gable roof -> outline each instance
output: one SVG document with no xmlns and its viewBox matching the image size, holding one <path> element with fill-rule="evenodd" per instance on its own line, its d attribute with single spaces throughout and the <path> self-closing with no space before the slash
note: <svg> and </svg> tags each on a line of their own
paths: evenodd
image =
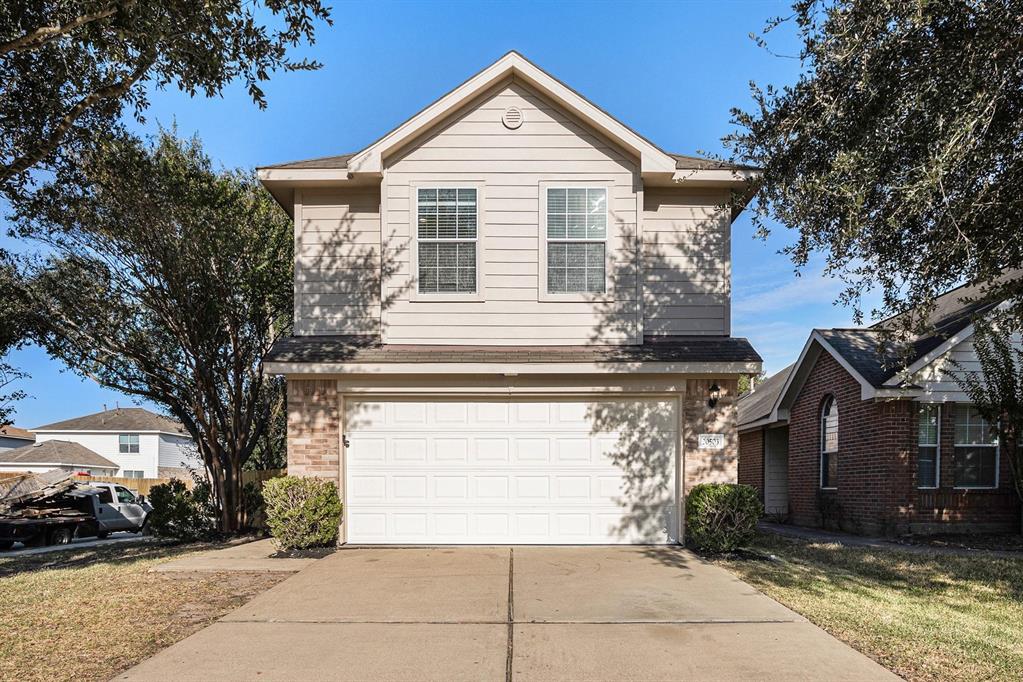
<svg viewBox="0 0 1023 682">
<path fill-rule="evenodd" d="M 641 174 L 697 181 L 731 184 L 746 183 L 755 179 L 759 169 L 700 157 L 667 153 L 568 86 L 534 64 L 517 52 L 510 51 L 495 62 L 477 73 L 365 148 L 356 152 L 258 167 L 259 178 L 272 192 L 275 184 L 300 182 L 345 182 L 358 175 L 379 176 L 383 170 L 383 158 L 439 123 L 489 89 L 512 77 L 535 89 L 639 158 Z"/>
<path fill-rule="evenodd" d="M 137 431 L 162 432 L 187 436 L 188 434 L 180 422 L 139 407 L 117 408 L 53 423 L 38 427 L 33 431 L 40 432 L 65 431 L 116 431 L 120 432 Z"/>
<path fill-rule="evenodd" d="M 770 416 L 776 401 L 796 363 L 793 363 L 763 381 L 751 392 L 745 394 L 739 398 L 736 404 L 737 410 L 737 423 L 740 429 L 753 424 Z"/>
<path fill-rule="evenodd" d="M 35 441 L 35 435 L 31 431 L 11 425 L 0 427 L 0 437 L 4 437 L 16 439 L 21 439 L 31 441 Z"/>
<path fill-rule="evenodd" d="M 50 440 L 6 451 L 0 453 L 0 465 L 49 466 L 75 466 L 119 469 L 118 465 L 78 443 L 59 440 Z"/>
</svg>

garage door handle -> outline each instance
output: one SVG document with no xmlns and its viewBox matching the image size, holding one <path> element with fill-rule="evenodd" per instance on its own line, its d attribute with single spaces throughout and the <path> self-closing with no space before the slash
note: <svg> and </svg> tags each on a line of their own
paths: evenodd
<svg viewBox="0 0 1023 682">
<path fill-rule="evenodd" d="M 347 436 L 343 434 L 342 437 L 342 443 L 343 447 L 347 448 L 350 447 L 350 442 Z"/>
</svg>

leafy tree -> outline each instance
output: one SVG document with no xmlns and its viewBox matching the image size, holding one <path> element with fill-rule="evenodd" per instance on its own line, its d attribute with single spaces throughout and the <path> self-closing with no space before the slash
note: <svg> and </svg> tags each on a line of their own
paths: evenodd
<svg viewBox="0 0 1023 682">
<path fill-rule="evenodd" d="M 753 111 L 732 110 L 739 129 L 725 140 L 736 158 L 764 169 L 753 218 L 762 236 L 767 234 L 773 219 L 798 232 L 793 244 L 784 250 L 799 268 L 815 253 L 825 253 L 827 273 L 840 276 L 848 286 L 840 297 L 861 318 L 861 291 L 876 286 L 884 296 L 879 316 L 916 307 L 916 313 L 900 318 L 907 331 L 921 328 L 936 295 L 959 283 L 991 283 L 989 294 L 999 300 L 1023 292 L 1023 239 L 1019 238 L 1023 201 L 1018 185 L 1023 173 L 1023 3 L 1018 0 L 932 0 L 924 3 L 899 0 L 798 0 L 790 18 L 771 21 L 760 39 L 765 45 L 770 30 L 793 22 L 801 42 L 802 73 L 795 84 L 781 88 L 752 86 Z"/>
<path fill-rule="evenodd" d="M 26 297 L 19 274 L 9 255 L 0 248 L 0 302 L 3 306 L 3 312 L 0 316 L 0 426 L 5 426 L 11 423 L 11 418 L 14 412 L 14 402 L 24 397 L 24 392 L 19 390 L 11 390 L 9 386 L 26 375 L 2 359 L 8 351 L 17 346 L 23 339 L 27 320 Z"/>
<path fill-rule="evenodd" d="M 980 366 L 980 373 L 969 371 L 957 361 L 953 376 L 986 422 L 998 425 L 1000 456 L 1008 458 L 1016 491 L 1023 502 L 1023 448 L 1020 441 L 1023 436 L 1023 348 L 1020 344 L 1020 329 L 1018 317 L 997 310 L 988 317 L 974 322 L 973 344 Z"/>
<path fill-rule="evenodd" d="M 185 141 L 166 131 L 150 144 L 124 134 L 103 141 L 73 169 L 63 169 L 20 208 L 15 217 L 20 235 L 39 241 L 53 255 L 29 268 L 36 334 L 51 355 L 106 387 L 158 403 L 180 420 L 196 441 L 212 483 L 222 531 L 234 531 L 243 524 L 242 469 L 270 428 L 274 407 L 279 404 L 282 382 L 264 374 L 262 358 L 277 338 L 291 331 L 293 252 L 291 222 L 249 172 L 215 170 L 197 140 Z"/>
<path fill-rule="evenodd" d="M 762 371 L 755 375 L 740 375 L 738 379 L 738 395 L 743 395 L 749 392 L 753 388 L 761 383 L 767 376 L 766 372 Z"/>
<path fill-rule="evenodd" d="M 147 106 L 145 82 L 161 87 L 173 85 L 190 94 L 219 95 L 230 82 L 243 80 L 252 99 L 262 108 L 267 104 L 260 86 L 274 72 L 319 68 L 315 62 L 289 58 L 289 49 L 314 41 L 314 22 L 330 23 L 329 10 L 318 0 L 204 0 L 5 0 L 0 6 L 0 190 L 11 199 L 24 191 L 32 167 L 60 168 L 93 146 L 97 134 L 111 130 L 126 110 L 140 120 Z"/>
</svg>

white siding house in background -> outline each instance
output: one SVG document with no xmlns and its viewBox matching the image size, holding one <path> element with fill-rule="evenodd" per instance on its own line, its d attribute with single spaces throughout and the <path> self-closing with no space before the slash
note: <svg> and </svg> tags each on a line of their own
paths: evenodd
<svg viewBox="0 0 1023 682">
<path fill-rule="evenodd" d="M 0 452 L 2 452 L 30 445 L 35 441 L 35 436 L 30 431 L 13 426 L 0 427 Z"/>
<path fill-rule="evenodd" d="M 118 408 L 34 428 L 38 442 L 57 440 L 77 443 L 117 465 L 116 476 L 140 478 L 180 477 L 187 476 L 189 470 L 201 469 L 202 465 L 193 442 L 180 423 L 142 408 Z"/>
</svg>

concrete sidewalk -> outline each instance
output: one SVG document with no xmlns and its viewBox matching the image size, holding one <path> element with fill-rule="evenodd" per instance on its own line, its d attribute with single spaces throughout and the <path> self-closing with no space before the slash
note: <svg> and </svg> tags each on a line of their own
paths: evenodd
<svg viewBox="0 0 1023 682">
<path fill-rule="evenodd" d="M 270 558 L 277 550 L 270 539 L 263 539 L 190 555 L 183 558 L 163 563 L 151 570 L 155 572 L 215 572 L 234 571 L 257 572 L 297 572 L 313 564 L 318 559 L 312 558 Z"/>
<path fill-rule="evenodd" d="M 579 680 L 778 679 L 879 680 L 896 679 L 890 672 L 725 571 L 682 549 L 648 547 L 462 547 L 458 548 L 344 549 L 316 562 L 209 627 L 176 644 L 117 678 L 124 680 L 299 680 L 412 680 Z"/>
</svg>

